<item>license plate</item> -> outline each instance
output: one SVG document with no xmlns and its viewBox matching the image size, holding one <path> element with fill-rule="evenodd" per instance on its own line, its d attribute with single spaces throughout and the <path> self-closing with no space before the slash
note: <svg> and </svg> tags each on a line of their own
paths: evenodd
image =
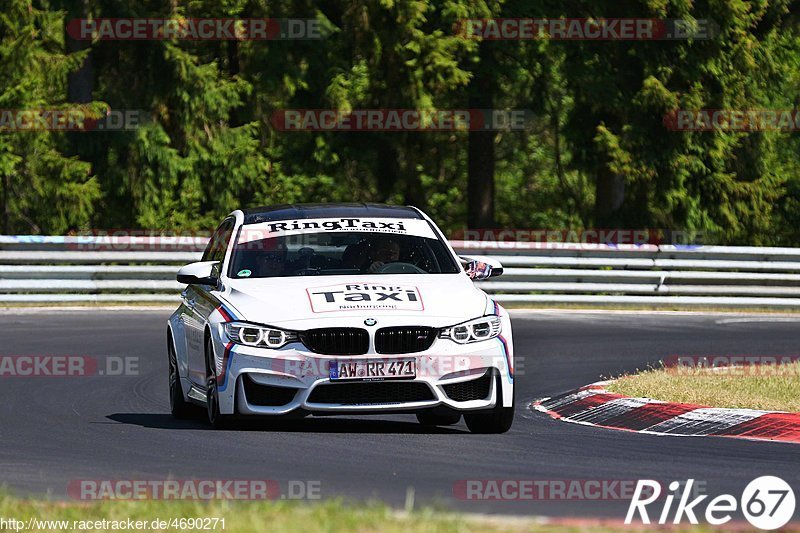
<svg viewBox="0 0 800 533">
<path fill-rule="evenodd" d="M 329 376 L 332 381 L 353 380 L 377 380 L 406 378 L 404 379 L 412 379 L 416 377 L 416 359 L 400 359 L 396 360 L 370 360 L 348 361 L 329 361 Z"/>
</svg>

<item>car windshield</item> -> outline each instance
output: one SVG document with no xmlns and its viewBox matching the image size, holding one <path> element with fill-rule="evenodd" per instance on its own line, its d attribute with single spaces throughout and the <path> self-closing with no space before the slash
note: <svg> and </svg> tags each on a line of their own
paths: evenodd
<svg viewBox="0 0 800 533">
<path fill-rule="evenodd" d="M 408 274 L 450 274 L 461 272 L 450 252 L 439 239 L 413 235 L 371 232 L 320 232 L 296 234 L 265 238 L 244 237 L 243 233 L 248 231 L 246 226 L 240 232 L 232 253 L 229 276 L 236 279 L 325 275 Z"/>
</svg>

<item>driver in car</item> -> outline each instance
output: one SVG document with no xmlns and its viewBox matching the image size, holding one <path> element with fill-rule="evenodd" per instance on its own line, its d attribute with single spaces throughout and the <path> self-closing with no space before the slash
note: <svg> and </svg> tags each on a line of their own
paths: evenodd
<svg viewBox="0 0 800 533">
<path fill-rule="evenodd" d="M 390 239 L 380 239 L 370 245 L 370 250 L 371 263 L 368 268 L 368 272 L 373 273 L 377 273 L 386 263 L 397 262 L 400 258 L 400 245 L 396 240 Z"/>
<path fill-rule="evenodd" d="M 283 275 L 286 269 L 287 249 L 284 243 L 270 243 L 263 245 L 264 249 L 258 255 L 256 259 L 256 270 L 258 277 L 279 277 Z"/>
</svg>

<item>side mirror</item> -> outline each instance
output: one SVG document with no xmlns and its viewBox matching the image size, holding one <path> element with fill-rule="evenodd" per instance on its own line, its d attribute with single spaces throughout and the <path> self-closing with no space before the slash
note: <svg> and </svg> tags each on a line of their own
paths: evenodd
<svg viewBox="0 0 800 533">
<path fill-rule="evenodd" d="M 218 283 L 218 278 L 214 271 L 214 267 L 220 263 L 217 261 L 206 261 L 188 264 L 178 270 L 177 277 L 177 282 L 189 285 L 201 285 L 216 286 Z"/>
<path fill-rule="evenodd" d="M 493 258 L 485 256 L 472 256 L 470 257 L 461 257 L 460 259 L 465 262 L 465 273 L 474 281 L 483 280 L 502 275 L 503 271 L 503 267 L 500 262 Z"/>
</svg>

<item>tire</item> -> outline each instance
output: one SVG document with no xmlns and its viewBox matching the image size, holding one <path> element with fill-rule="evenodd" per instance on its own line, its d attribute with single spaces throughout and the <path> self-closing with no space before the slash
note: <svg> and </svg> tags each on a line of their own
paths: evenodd
<svg viewBox="0 0 800 533">
<path fill-rule="evenodd" d="M 502 407 L 501 382 L 499 375 L 496 379 L 497 395 L 497 404 L 490 412 L 471 414 L 465 414 L 464 418 L 467 426 L 472 433 L 483 434 L 499 434 L 507 432 L 512 425 L 515 411 L 513 398 L 511 407 Z"/>
<path fill-rule="evenodd" d="M 206 370 L 207 375 L 206 380 L 207 389 L 206 400 L 207 407 L 206 411 L 209 424 L 216 429 L 224 429 L 230 425 L 231 415 L 224 415 L 220 413 L 219 406 L 218 383 L 217 385 L 216 366 L 214 362 L 212 340 L 208 335 L 205 342 Z"/>
<path fill-rule="evenodd" d="M 169 382 L 170 408 L 172 416 L 177 419 L 184 419 L 191 418 L 195 410 L 194 406 L 187 402 L 184 398 L 177 363 L 177 358 L 176 353 L 172 339 L 168 337 L 168 358 L 169 372 L 168 376 Z"/>
<path fill-rule="evenodd" d="M 419 423 L 425 426 L 448 426 L 456 424 L 461 420 L 461 413 L 453 413 L 439 414 L 428 411 L 422 411 L 415 414 Z"/>
</svg>

